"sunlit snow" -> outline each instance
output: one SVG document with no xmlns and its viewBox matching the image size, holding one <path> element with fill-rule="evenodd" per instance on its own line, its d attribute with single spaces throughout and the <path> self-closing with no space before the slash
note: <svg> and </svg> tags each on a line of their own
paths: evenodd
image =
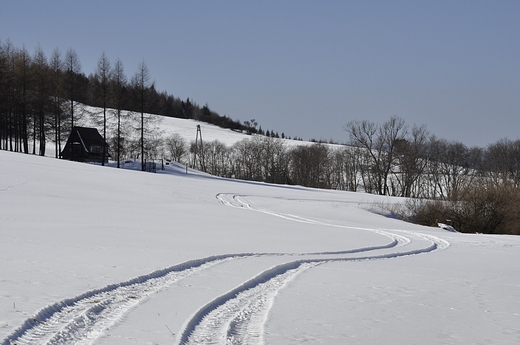
<svg viewBox="0 0 520 345">
<path fill-rule="evenodd" d="M 0 341 L 4 344 L 227 344 L 519 344 L 520 340 L 520 237 L 456 233 L 439 228 L 417 226 L 367 211 L 375 204 L 400 200 L 374 195 L 220 179 L 173 165 L 153 174 L 0 151 Z"/>
</svg>

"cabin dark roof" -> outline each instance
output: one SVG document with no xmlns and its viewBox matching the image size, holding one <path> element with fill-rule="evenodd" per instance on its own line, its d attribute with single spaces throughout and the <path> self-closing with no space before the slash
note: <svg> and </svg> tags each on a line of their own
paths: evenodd
<svg viewBox="0 0 520 345">
<path fill-rule="evenodd" d="M 95 128 L 81 127 L 73 127 L 73 129 L 70 138 L 76 139 L 82 146 L 86 153 L 90 153 L 90 148 L 93 146 L 104 146 L 108 147 L 108 145 L 103 138 Z"/>
<path fill-rule="evenodd" d="M 95 128 L 81 127 L 73 127 L 66 144 L 61 154 L 61 158 L 80 161 L 106 161 L 110 155 L 108 152 L 108 145 L 103 138 Z M 105 147 L 105 154 L 103 159 L 103 147 Z"/>
</svg>

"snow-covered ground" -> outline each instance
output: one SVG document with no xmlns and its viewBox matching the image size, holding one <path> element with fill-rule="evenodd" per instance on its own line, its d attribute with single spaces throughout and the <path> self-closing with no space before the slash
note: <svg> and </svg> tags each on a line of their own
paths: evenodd
<svg viewBox="0 0 520 345">
<path fill-rule="evenodd" d="M 169 117 L 151 114 L 145 114 L 145 117 L 150 120 L 149 130 L 154 129 L 157 136 L 163 139 L 167 138 L 175 133 L 181 136 L 188 144 L 197 139 L 197 126 L 200 126 L 202 139 L 206 142 L 217 140 L 229 147 L 241 140 L 252 138 L 254 136 L 245 134 L 241 132 L 219 127 L 215 125 L 204 122 L 191 119 L 186 119 Z M 78 111 L 82 114 L 78 126 L 96 127 L 101 134 L 102 132 L 102 108 L 98 108 L 84 105 L 78 103 Z M 109 109 L 107 112 L 107 128 L 117 128 L 117 121 L 115 111 Z M 288 139 L 281 139 L 287 146 L 302 145 L 311 145 L 312 142 Z M 140 131 L 135 131 L 128 133 L 132 139 L 139 140 Z M 130 112 L 122 111 L 122 117 L 128 119 Z M 54 146 L 48 143 L 48 151 L 53 154 Z M 140 114 L 134 113 L 134 119 L 140 119 Z"/>
<path fill-rule="evenodd" d="M 6 344 L 412 344 L 520 344 L 520 237 L 463 234 L 409 224 L 367 211 L 375 204 L 397 200 L 381 196 L 220 179 L 173 165 L 156 174 L 105 167 L 0 151 L 0 343 Z"/>
</svg>

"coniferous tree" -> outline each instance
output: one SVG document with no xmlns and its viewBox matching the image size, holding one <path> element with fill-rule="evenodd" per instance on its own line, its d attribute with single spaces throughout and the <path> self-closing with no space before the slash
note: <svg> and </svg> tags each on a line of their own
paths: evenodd
<svg viewBox="0 0 520 345">
<path fill-rule="evenodd" d="M 28 118 L 29 106 L 28 92 L 30 88 L 30 76 L 31 58 L 25 47 L 24 47 L 15 53 L 15 76 L 16 84 L 15 95 L 16 99 L 15 134 L 15 150 L 13 151 L 20 152 L 29 153 L 28 140 L 28 132 L 29 122 Z"/>
<path fill-rule="evenodd" d="M 102 105 L 103 111 L 103 138 L 106 143 L 107 140 L 106 134 L 107 124 L 107 110 L 109 99 L 109 84 L 110 76 L 111 72 L 110 63 L 105 53 L 103 53 L 97 64 L 97 68 L 95 76 L 98 86 L 98 95 L 100 99 Z M 105 157 L 107 156 L 106 145 L 103 145 L 102 152 L 102 164 L 104 167 L 105 161 Z"/>
<path fill-rule="evenodd" d="M 11 107 L 11 96 L 10 98 L 12 79 L 12 45 L 9 40 L 4 44 L 0 43 L 0 149 L 8 150 L 9 146 L 10 123 Z"/>
<path fill-rule="evenodd" d="M 77 53 L 72 48 L 67 51 L 64 61 L 64 70 L 65 96 L 69 103 L 69 113 L 71 124 L 70 128 L 72 129 L 75 125 L 75 106 L 74 102 L 77 100 L 79 91 L 79 83 L 78 76 L 81 72 L 81 65 Z"/>
<path fill-rule="evenodd" d="M 35 153 L 36 139 L 38 139 L 38 146 L 39 148 L 38 153 L 41 157 L 45 155 L 46 143 L 46 115 L 50 96 L 49 89 L 49 79 L 47 59 L 41 47 L 38 47 L 35 53 L 33 60 L 34 96 L 34 103 L 33 112 L 34 116 L 33 133 L 33 154 Z"/>
<path fill-rule="evenodd" d="M 51 80 L 50 87 L 52 94 L 52 111 L 54 119 L 54 125 L 53 123 L 54 130 L 55 152 L 55 157 L 59 158 L 61 151 L 61 122 L 62 112 L 61 108 L 62 98 L 61 96 L 62 92 L 62 85 L 63 67 L 63 63 L 61 59 L 61 54 L 58 48 L 54 48 L 50 61 L 49 66 L 51 73 Z"/>
<path fill-rule="evenodd" d="M 117 167 L 120 168 L 121 152 L 122 141 L 121 132 L 122 134 L 121 125 L 121 113 L 123 106 L 124 91 L 126 84 L 126 78 L 122 61 L 119 58 L 115 63 L 112 75 L 113 101 L 114 107 L 116 110 L 117 122 L 116 145 L 117 145 L 116 150 Z"/>
<path fill-rule="evenodd" d="M 16 139 L 15 130 L 16 125 L 15 116 L 16 101 L 15 70 L 15 59 L 16 49 L 10 40 L 7 40 L 3 47 L 3 51 L 6 63 L 5 81 L 6 93 L 6 132 L 5 149 L 7 150 L 14 151 L 13 144 Z"/>
<path fill-rule="evenodd" d="M 137 94 L 139 103 L 140 119 L 140 135 L 141 167 L 142 171 L 146 170 L 144 158 L 145 153 L 144 148 L 144 116 L 145 108 L 147 100 L 147 91 L 149 87 L 150 79 L 149 72 L 147 66 L 143 60 L 139 65 L 138 70 L 132 79 L 132 84 Z"/>
</svg>

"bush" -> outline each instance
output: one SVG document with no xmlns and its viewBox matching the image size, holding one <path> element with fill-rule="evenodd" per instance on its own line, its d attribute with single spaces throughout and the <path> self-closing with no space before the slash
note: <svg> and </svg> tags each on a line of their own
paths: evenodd
<svg viewBox="0 0 520 345">
<path fill-rule="evenodd" d="M 480 182 L 467 187 L 460 191 L 456 200 L 443 201 L 435 200 L 410 200 L 407 204 L 411 220 L 416 223 L 429 226 L 436 226 L 439 222 L 451 225 L 460 232 L 473 233 L 502 234 L 520 234 L 520 190 L 507 183 L 496 185 L 489 183 Z"/>
</svg>

